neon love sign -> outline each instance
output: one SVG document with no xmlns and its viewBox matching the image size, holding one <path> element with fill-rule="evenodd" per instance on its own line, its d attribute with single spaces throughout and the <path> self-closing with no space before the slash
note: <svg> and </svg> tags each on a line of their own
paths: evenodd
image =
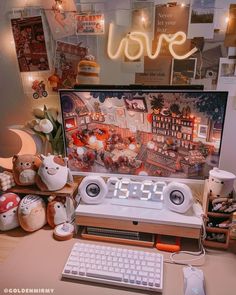
<svg viewBox="0 0 236 295">
<path fill-rule="evenodd" d="M 187 53 L 183 55 L 178 55 L 174 50 L 174 45 L 180 45 L 184 44 L 187 38 L 185 33 L 180 31 L 175 33 L 171 35 L 165 34 L 160 34 L 155 53 L 152 52 L 148 35 L 145 33 L 136 31 L 127 33 L 125 37 L 121 39 L 120 43 L 115 53 L 112 53 L 112 49 L 111 49 L 113 42 L 112 43 L 114 32 L 114 25 L 110 22 L 108 36 L 107 53 L 110 59 L 117 59 L 122 53 L 122 51 L 127 58 L 132 61 L 138 59 L 144 55 L 144 49 L 146 49 L 147 56 L 151 59 L 156 59 L 160 53 L 161 48 L 163 40 L 164 40 L 168 43 L 168 47 L 171 54 L 175 59 L 185 59 L 189 57 L 193 54 L 198 50 L 196 47 Z M 129 45 L 130 41 L 136 42 L 138 46 L 138 52 L 134 54 L 130 54 L 129 49 Z"/>
</svg>

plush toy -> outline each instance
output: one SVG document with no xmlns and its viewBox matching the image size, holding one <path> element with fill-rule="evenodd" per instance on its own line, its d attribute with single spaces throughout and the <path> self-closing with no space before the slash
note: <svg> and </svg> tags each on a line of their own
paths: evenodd
<svg viewBox="0 0 236 295">
<path fill-rule="evenodd" d="M 47 220 L 49 225 L 53 228 L 57 225 L 67 222 L 71 222 L 73 218 L 74 212 L 75 207 L 72 198 L 68 197 L 61 197 L 55 196 L 57 197 L 49 197 L 49 202 L 47 208 Z"/>
<path fill-rule="evenodd" d="M 20 225 L 24 230 L 28 232 L 32 232 L 37 230 L 41 228 L 47 223 L 46 216 L 46 208 L 45 203 L 41 197 L 34 195 L 26 195 L 21 201 L 18 208 L 18 217 Z"/>
<path fill-rule="evenodd" d="M 19 225 L 17 214 L 17 209 L 20 201 L 20 197 L 16 194 L 12 193 L 6 193 L 0 196 L 0 230 L 2 231 L 6 231 L 18 227 Z"/>
<path fill-rule="evenodd" d="M 90 55 L 86 56 L 85 57 L 85 58 L 79 62 L 78 67 L 78 74 L 76 78 L 76 83 L 81 84 L 99 84 L 99 78 L 100 68 L 99 64 L 95 61 L 94 57 Z"/>
<path fill-rule="evenodd" d="M 35 184 L 35 179 L 37 171 L 41 163 L 41 161 L 39 157 L 35 155 L 27 154 L 23 154 L 25 155 L 14 155 L 13 158 L 13 174 L 15 182 L 19 185 L 24 186 Z"/>
<path fill-rule="evenodd" d="M 73 182 L 72 176 L 67 166 L 67 158 L 63 158 L 60 156 L 50 155 L 50 154 L 47 156 L 41 155 L 42 159 L 42 164 L 40 165 L 36 179 L 36 183 L 40 190 L 45 191 L 54 191 L 62 189 L 68 182 Z"/>
</svg>

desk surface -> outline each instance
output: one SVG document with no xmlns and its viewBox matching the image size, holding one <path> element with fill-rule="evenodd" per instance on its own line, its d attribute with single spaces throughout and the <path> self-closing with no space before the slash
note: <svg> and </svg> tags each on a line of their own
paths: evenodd
<svg viewBox="0 0 236 295">
<path fill-rule="evenodd" d="M 54 295 L 71 295 L 86 294 L 107 295 L 150 294 L 151 293 L 129 289 L 123 289 L 97 284 L 89 284 L 81 282 L 61 281 L 61 272 L 73 245 L 78 239 L 72 239 L 68 241 L 58 242 L 52 238 L 52 230 L 48 227 L 30 234 L 26 234 L 20 229 L 14 230 L 7 233 L 1 233 L 1 235 L 22 236 L 17 246 L 0 266 L 0 294 L 4 294 L 2 289 L 7 288 L 54 288 Z M 231 295 L 235 295 L 236 289 L 235 281 L 236 255 L 228 252 L 211 250 L 206 256 L 205 259 L 201 259 L 198 263 L 205 261 L 204 265 L 199 267 L 204 271 L 206 283 L 206 295 L 220 295 L 224 294 Z M 183 282 L 182 265 L 164 264 L 164 288 L 163 295 L 183 295 Z M 141 249 L 140 247 L 126 246 L 121 247 Z M 155 249 L 141 248 L 147 251 L 156 251 Z M 165 253 L 166 260 L 169 254 Z"/>
</svg>

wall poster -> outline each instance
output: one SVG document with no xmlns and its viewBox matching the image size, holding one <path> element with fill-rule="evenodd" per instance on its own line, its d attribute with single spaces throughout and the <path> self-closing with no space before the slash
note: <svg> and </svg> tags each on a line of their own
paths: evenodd
<svg viewBox="0 0 236 295">
<path fill-rule="evenodd" d="M 54 39 L 57 40 L 57 39 L 72 35 L 75 33 L 75 24 L 74 17 L 76 10 L 76 6 L 73 0 L 45 0 L 47 1 L 42 1 L 42 3 L 49 25 L 52 34 Z"/>
<path fill-rule="evenodd" d="M 76 34 L 81 35 L 86 34 L 86 35 L 90 34 L 94 35 L 99 34 L 104 34 L 105 29 L 104 22 L 104 14 L 78 14 L 75 16 L 76 22 Z"/>
<path fill-rule="evenodd" d="M 41 15 L 36 17 L 32 17 L 12 19 L 11 20 L 13 35 L 15 43 L 16 51 L 20 72 L 41 71 L 49 70 L 49 66 L 44 33 Z"/>
<path fill-rule="evenodd" d="M 157 5 L 155 11 L 154 37 L 153 44 L 153 49 L 155 50 L 158 41 L 159 35 L 163 33 L 166 34 L 173 34 L 179 31 L 181 31 L 187 34 L 189 15 L 189 7 L 186 6 L 182 7 L 181 5 L 171 6 L 161 5 Z M 190 50 L 191 43 L 189 39 L 184 44 L 179 46 L 175 46 L 175 52 L 180 55 L 184 54 Z M 170 56 L 168 48 L 168 43 L 164 41 L 162 44 L 161 55 Z"/>
</svg>

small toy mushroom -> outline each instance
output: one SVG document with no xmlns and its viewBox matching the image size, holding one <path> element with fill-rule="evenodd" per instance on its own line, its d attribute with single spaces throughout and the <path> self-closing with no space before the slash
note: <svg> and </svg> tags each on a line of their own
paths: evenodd
<svg viewBox="0 0 236 295">
<path fill-rule="evenodd" d="M 18 227 L 19 225 L 17 214 L 17 209 L 20 201 L 20 197 L 17 194 L 13 193 L 6 193 L 0 196 L 0 230 L 2 231 L 6 231 Z"/>
</svg>

